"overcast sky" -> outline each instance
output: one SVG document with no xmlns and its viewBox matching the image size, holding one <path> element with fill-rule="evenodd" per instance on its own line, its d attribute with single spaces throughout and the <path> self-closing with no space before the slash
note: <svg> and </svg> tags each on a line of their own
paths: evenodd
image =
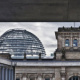
<svg viewBox="0 0 80 80">
<path fill-rule="evenodd" d="M 54 52 L 57 47 L 57 42 L 55 36 L 55 31 L 57 31 L 58 27 L 64 27 L 62 26 L 66 27 L 70 27 L 73 26 L 74 28 L 74 22 L 0 22 L 0 35 L 1 35 L 6 31 L 10 29 L 19 28 L 25 29 L 30 32 L 36 35 L 41 41 L 42 42 L 45 49 L 47 55 L 50 55 L 51 53 L 55 53 Z M 79 27 L 80 25 L 80 23 L 79 22 L 75 22 L 75 27 Z"/>
</svg>

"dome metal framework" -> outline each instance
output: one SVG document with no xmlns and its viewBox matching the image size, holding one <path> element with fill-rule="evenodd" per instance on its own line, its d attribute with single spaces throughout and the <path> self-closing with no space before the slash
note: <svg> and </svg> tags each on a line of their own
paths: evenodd
<svg viewBox="0 0 80 80">
<path fill-rule="evenodd" d="M 41 53 L 41 55 L 45 55 L 45 51 L 43 46 L 40 40 L 33 34 L 25 30 L 19 29 L 13 29 L 9 30 L 3 34 L 0 38 L 0 53 L 10 53 L 11 55 L 20 56 L 24 55 L 25 52 L 27 55 L 35 55 L 33 54 L 38 55 Z"/>
</svg>

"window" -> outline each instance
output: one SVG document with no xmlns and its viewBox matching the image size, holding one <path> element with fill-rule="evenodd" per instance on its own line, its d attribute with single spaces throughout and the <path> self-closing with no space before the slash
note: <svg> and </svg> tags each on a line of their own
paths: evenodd
<svg viewBox="0 0 80 80">
<path fill-rule="evenodd" d="M 80 80 L 80 77 L 76 76 L 72 76 L 69 80 Z"/>
<path fill-rule="evenodd" d="M 50 80 L 50 78 L 45 78 L 45 80 Z"/>
<path fill-rule="evenodd" d="M 76 47 L 77 47 L 77 39 L 74 39 L 73 42 L 73 46 Z"/>
<path fill-rule="evenodd" d="M 65 42 L 65 46 L 68 47 L 69 45 L 69 39 L 66 39 Z"/>
<path fill-rule="evenodd" d="M 16 80 L 21 80 L 18 78 L 16 78 Z"/>
<path fill-rule="evenodd" d="M 34 76 L 33 78 L 30 78 L 30 80 L 35 80 Z"/>
</svg>

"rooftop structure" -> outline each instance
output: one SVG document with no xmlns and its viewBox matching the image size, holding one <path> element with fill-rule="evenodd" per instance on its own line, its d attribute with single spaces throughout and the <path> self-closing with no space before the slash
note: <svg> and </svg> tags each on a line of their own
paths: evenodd
<svg viewBox="0 0 80 80">
<path fill-rule="evenodd" d="M 12 58 L 16 57 L 17 58 L 21 57 L 19 58 L 23 57 L 24 53 L 26 53 L 26 55 L 37 55 L 41 54 L 42 56 L 45 55 L 45 51 L 43 46 L 40 40 L 33 34 L 23 29 L 13 29 L 6 31 L 0 38 L 0 53 L 10 53 Z"/>
<path fill-rule="evenodd" d="M 68 32 L 66 31 L 70 32 L 68 31 L 75 32 L 77 31 L 78 33 L 80 30 L 80 26 L 78 27 L 71 27 L 73 26 L 69 27 L 66 27 L 62 26 L 64 27 L 59 27 L 58 30 L 58 32 Z"/>
</svg>

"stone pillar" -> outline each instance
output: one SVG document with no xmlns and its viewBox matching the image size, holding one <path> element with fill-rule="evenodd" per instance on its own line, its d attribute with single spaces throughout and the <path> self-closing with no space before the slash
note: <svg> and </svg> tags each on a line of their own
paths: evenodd
<svg viewBox="0 0 80 80">
<path fill-rule="evenodd" d="M 11 80 L 13 80 L 13 69 L 11 69 Z"/>
<path fill-rule="evenodd" d="M 20 80 L 22 80 L 22 74 L 20 74 Z"/>
<path fill-rule="evenodd" d="M 43 78 L 42 76 L 42 80 L 45 80 L 44 76 Z"/>
<path fill-rule="evenodd" d="M 55 73 L 53 73 L 52 80 L 55 80 Z"/>
<path fill-rule="evenodd" d="M 26 77 L 23 77 L 22 80 L 26 80 Z"/>
<path fill-rule="evenodd" d="M 7 80 L 9 80 L 9 69 L 7 67 Z"/>
<path fill-rule="evenodd" d="M 61 80 L 60 71 L 60 69 L 59 68 L 55 68 L 55 80 Z"/>
<path fill-rule="evenodd" d="M 65 80 L 65 73 L 61 73 L 61 80 Z"/>
<path fill-rule="evenodd" d="M 61 80 L 65 80 L 66 74 L 65 75 L 66 70 L 65 72 L 65 67 L 61 67 L 61 73 L 60 71 L 61 75 Z"/>
<path fill-rule="evenodd" d="M 6 68 L 5 71 L 5 80 L 8 80 L 8 68 Z"/>
<path fill-rule="evenodd" d="M 11 80 L 11 69 L 9 69 L 9 80 Z"/>
<path fill-rule="evenodd" d="M 6 66 L 4 69 L 4 80 L 6 80 Z"/>
<path fill-rule="evenodd" d="M 16 80 L 16 72 L 15 74 L 15 80 Z"/>
<path fill-rule="evenodd" d="M 30 80 L 30 78 L 27 73 L 27 80 Z"/>
<path fill-rule="evenodd" d="M 55 80 L 55 77 L 53 77 L 52 80 Z"/>
<path fill-rule="evenodd" d="M 37 80 L 37 77 L 35 77 L 35 80 Z"/>
<path fill-rule="evenodd" d="M 4 75 L 4 67 L 2 67 L 2 80 L 4 80 L 5 76 Z"/>
<path fill-rule="evenodd" d="M 42 77 L 42 73 L 38 73 L 37 76 L 37 80 L 43 80 Z"/>
<path fill-rule="evenodd" d="M 41 76 L 38 76 L 38 80 L 42 80 Z"/>
<path fill-rule="evenodd" d="M 22 80 L 27 80 L 26 74 L 24 74 L 22 78 Z"/>
</svg>

